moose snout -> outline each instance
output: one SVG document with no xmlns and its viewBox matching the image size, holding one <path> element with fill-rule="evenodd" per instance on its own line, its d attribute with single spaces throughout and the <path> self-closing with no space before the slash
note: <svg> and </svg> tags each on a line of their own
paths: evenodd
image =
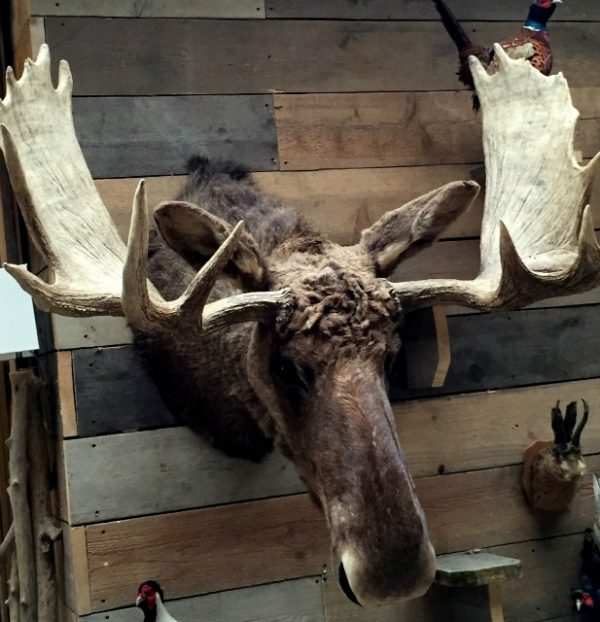
<svg viewBox="0 0 600 622">
<path fill-rule="evenodd" d="M 381 603 L 385 601 L 399 601 L 417 598 L 423 596 L 432 584 L 435 575 L 436 565 L 435 552 L 428 538 L 424 538 L 417 546 L 405 548 L 394 555 L 384 554 L 381 559 L 368 559 L 354 551 L 348 550 L 342 553 L 338 572 L 340 585 L 346 596 L 357 605 L 365 605 L 371 603 Z"/>
</svg>

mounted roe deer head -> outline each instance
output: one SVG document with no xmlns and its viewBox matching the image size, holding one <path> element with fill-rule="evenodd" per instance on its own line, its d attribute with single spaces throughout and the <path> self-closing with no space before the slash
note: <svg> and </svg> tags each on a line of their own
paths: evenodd
<svg viewBox="0 0 600 622">
<path fill-rule="evenodd" d="M 577 116 L 563 75 L 544 77 L 524 61 L 513 61 L 496 45 L 499 73 L 489 77 L 475 59 L 471 65 L 483 112 L 487 189 L 481 239 L 481 271 L 474 281 L 440 280 L 394 283 L 386 279 L 400 260 L 433 241 L 472 201 L 479 188 L 472 182 L 453 182 L 393 211 L 362 233 L 359 244 L 342 248 L 311 229 L 296 213 L 261 195 L 239 170 L 198 161 L 180 199 L 160 205 L 154 214 L 159 233 L 152 233 L 149 256 L 144 185 L 140 182 L 135 198 L 128 246 L 123 245 L 96 191 L 73 131 L 70 106 L 71 78 L 66 62 L 60 64 L 58 89 L 51 84 L 48 49 L 44 46 L 36 63 L 29 62 L 19 83 L 8 73 L 9 92 L 0 110 L 3 148 L 11 180 L 31 235 L 48 260 L 53 275 L 50 285 L 15 265 L 6 267 L 43 309 L 67 315 L 124 315 L 136 333 L 136 342 L 171 409 L 227 453 L 259 460 L 273 440 L 293 462 L 328 522 L 334 555 L 340 560 L 340 580 L 349 596 L 362 604 L 423 595 L 434 577 L 435 558 L 423 514 L 397 436 L 386 391 L 385 367 L 399 348 L 398 332 L 405 311 L 433 304 L 457 304 L 485 310 L 518 308 L 546 297 L 584 291 L 599 283 L 600 254 L 587 201 L 596 160 L 581 168 L 573 157 L 572 138 Z"/>
</svg>

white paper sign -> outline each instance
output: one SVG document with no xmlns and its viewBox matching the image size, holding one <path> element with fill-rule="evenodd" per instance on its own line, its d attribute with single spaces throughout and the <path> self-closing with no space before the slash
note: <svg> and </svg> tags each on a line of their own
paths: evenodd
<svg viewBox="0 0 600 622">
<path fill-rule="evenodd" d="M 0 355 L 24 352 L 38 349 L 39 347 L 32 299 L 6 271 L 0 267 Z"/>
</svg>

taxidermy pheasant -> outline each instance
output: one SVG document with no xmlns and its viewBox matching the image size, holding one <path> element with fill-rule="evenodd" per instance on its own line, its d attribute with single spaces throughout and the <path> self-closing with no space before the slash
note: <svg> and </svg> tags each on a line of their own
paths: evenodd
<svg viewBox="0 0 600 622">
<path fill-rule="evenodd" d="M 581 561 L 581 587 L 572 589 L 571 596 L 572 608 L 577 611 L 588 615 L 588 619 L 600 621 L 600 480 L 596 474 L 592 475 L 595 504 L 595 518 L 593 528 L 585 530 L 582 548 L 580 553 Z"/>
<path fill-rule="evenodd" d="M 554 433 L 554 441 L 537 441 L 524 452 L 523 487 L 527 498 L 532 507 L 549 512 L 560 512 L 566 510 L 577 492 L 578 484 L 585 473 L 586 468 L 580 445 L 581 435 L 589 417 L 589 407 L 586 401 L 582 400 L 584 407 L 584 414 L 576 428 L 577 406 L 576 402 L 570 402 L 563 418 L 558 402 L 551 412 L 551 420 Z"/>
<path fill-rule="evenodd" d="M 148 580 L 139 585 L 138 594 L 136 601 L 136 606 L 140 608 L 144 614 L 144 622 L 177 622 L 168 612 L 163 602 L 164 598 L 163 591 L 157 582 L 152 580 Z"/>
<path fill-rule="evenodd" d="M 521 29 L 515 36 L 502 40 L 500 44 L 511 58 L 515 59 L 522 58 L 526 59 L 537 69 L 545 75 L 549 74 L 552 68 L 552 58 L 547 23 L 556 8 L 556 4 L 563 0 L 538 0 L 530 5 L 528 17 Z M 468 60 L 471 55 L 477 57 L 490 74 L 498 71 L 495 63 L 493 47 L 489 47 L 473 42 L 447 5 L 443 0 L 433 0 L 447 31 L 458 49 L 459 57 L 459 69 L 457 73 L 460 81 L 474 91 L 474 85 Z M 473 105 L 475 110 L 479 110 L 479 101 L 476 95 L 473 95 Z"/>
</svg>

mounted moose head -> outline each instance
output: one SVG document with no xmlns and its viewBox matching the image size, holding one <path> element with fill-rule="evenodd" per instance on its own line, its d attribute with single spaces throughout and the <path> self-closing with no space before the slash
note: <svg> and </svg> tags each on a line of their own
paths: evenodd
<svg viewBox="0 0 600 622">
<path fill-rule="evenodd" d="M 154 214 L 160 234 L 153 235 L 149 260 L 144 183 L 137 188 L 127 249 L 122 243 L 96 191 L 73 130 L 70 102 L 71 78 L 67 63 L 60 62 L 58 88 L 51 83 L 48 50 L 44 45 L 36 63 L 29 61 L 20 82 L 7 72 L 9 92 L 0 109 L 3 149 L 11 180 L 31 236 L 48 260 L 53 279 L 50 285 L 17 266 L 5 266 L 43 309 L 66 315 L 124 315 L 136 333 L 136 340 L 170 407 L 230 454 L 259 459 L 274 440 L 294 463 L 329 523 L 334 554 L 341 560 L 340 575 L 348 595 L 363 603 L 415 597 L 424 593 L 434 577 L 435 559 L 423 514 L 399 444 L 385 390 L 385 365 L 400 346 L 396 333 L 407 310 L 434 304 L 458 304 L 486 310 L 516 308 L 546 297 L 586 290 L 598 284 L 600 257 L 587 200 L 595 162 L 580 168 L 573 155 L 572 138 L 577 116 L 563 76 L 544 77 L 523 61 L 511 61 L 498 45 L 495 50 L 500 70 L 491 78 L 474 59 L 471 66 L 482 107 L 488 188 L 481 237 L 481 272 L 474 281 L 440 280 L 391 284 L 386 278 L 400 260 L 433 240 L 471 203 L 479 188 L 472 182 L 453 182 L 390 213 L 364 232 L 358 245 L 342 248 L 312 230 L 294 213 L 261 196 L 240 173 L 199 163 L 180 200 L 161 205 Z M 235 223 L 243 217 L 248 231 Z"/>
</svg>

